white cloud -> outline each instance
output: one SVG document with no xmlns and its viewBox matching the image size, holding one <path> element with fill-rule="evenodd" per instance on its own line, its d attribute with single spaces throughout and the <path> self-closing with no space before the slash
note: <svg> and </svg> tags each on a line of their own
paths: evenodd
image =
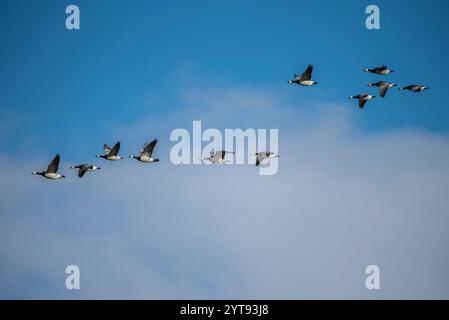
<svg viewBox="0 0 449 320">
<path fill-rule="evenodd" d="M 69 178 L 64 181 L 48 181 L 28 175 L 37 166 L 46 167 L 44 155 L 35 160 L 21 160 L 5 155 L 0 158 L 2 168 L 14 167 L 14 171 L 2 170 L 0 213 L 0 297 L 27 298 L 346 298 L 448 298 L 449 236 L 447 232 L 449 200 L 446 194 L 449 186 L 449 140 L 447 135 L 409 129 L 364 134 L 355 124 L 357 109 L 335 104 L 303 105 L 298 109 L 285 97 L 277 97 L 271 92 L 245 88 L 214 90 L 205 93 L 193 89 L 182 93 L 183 112 L 162 118 L 155 117 L 118 130 L 134 144 L 157 132 L 167 132 L 160 137 L 159 154 L 162 162 L 154 165 L 144 165 L 128 159 L 118 163 L 103 163 L 101 172 L 89 173 L 81 181 L 62 164 Z M 260 176 L 254 166 L 172 166 L 169 162 L 169 130 L 181 126 L 190 126 L 192 120 L 202 120 L 206 127 L 230 128 L 263 127 L 280 128 L 280 154 L 279 173 L 274 176 Z M 81 267 L 81 291 L 75 293 L 66 291 L 64 268 L 71 263 Z M 365 267 L 370 264 L 380 265 L 382 290 L 374 293 L 365 289 Z"/>
</svg>

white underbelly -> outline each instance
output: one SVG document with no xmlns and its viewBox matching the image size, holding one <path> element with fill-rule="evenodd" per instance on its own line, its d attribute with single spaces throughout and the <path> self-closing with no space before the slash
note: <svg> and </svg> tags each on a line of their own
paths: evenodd
<svg viewBox="0 0 449 320">
<path fill-rule="evenodd" d="M 57 179 L 61 177 L 61 175 L 56 173 L 46 173 L 45 176 L 46 178 L 51 179 Z"/>
<path fill-rule="evenodd" d="M 300 81 L 299 83 L 304 86 L 309 86 L 313 85 L 314 81 L 308 80 L 304 81 Z"/>
<path fill-rule="evenodd" d="M 141 156 L 140 160 L 143 162 L 148 163 L 153 162 L 153 159 L 151 157 L 145 156 Z"/>
</svg>

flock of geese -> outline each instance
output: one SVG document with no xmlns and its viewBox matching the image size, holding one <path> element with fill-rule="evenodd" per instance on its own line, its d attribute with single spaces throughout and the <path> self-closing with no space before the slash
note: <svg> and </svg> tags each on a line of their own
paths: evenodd
<svg viewBox="0 0 449 320">
<path fill-rule="evenodd" d="M 288 81 L 289 84 L 295 83 L 302 86 L 311 86 L 319 83 L 310 79 L 312 78 L 313 66 L 309 64 L 305 71 L 301 75 L 297 74 L 294 74 L 294 79 Z M 378 87 L 379 93 L 382 98 L 384 98 L 388 90 L 393 87 L 394 87 L 398 84 L 384 81 L 379 81 L 377 82 L 368 84 L 368 87 Z M 357 99 L 359 103 L 359 108 L 363 109 L 367 101 L 376 98 L 376 96 L 369 94 L 365 93 L 361 93 L 353 96 L 350 96 L 349 99 Z M 387 66 L 383 65 L 381 66 L 370 69 L 365 67 L 364 72 L 367 72 L 379 75 L 387 75 L 395 71 L 389 69 Z M 400 91 L 404 90 L 408 90 L 414 92 L 420 92 L 429 88 L 422 85 L 413 84 L 398 88 Z"/>
<path fill-rule="evenodd" d="M 153 151 L 158 141 L 156 138 L 150 142 L 143 145 L 138 156 L 132 155 L 129 156 L 130 159 L 135 159 L 144 163 L 152 163 L 159 162 L 159 159 L 153 157 Z M 33 171 L 32 175 L 39 175 L 51 180 L 55 180 L 65 178 L 65 175 L 57 173 L 60 161 L 60 156 L 58 153 L 50 163 L 45 171 Z M 119 140 L 112 148 L 105 144 L 103 145 L 104 154 L 100 154 L 96 155 L 96 158 L 102 158 L 106 160 L 113 161 L 124 159 L 119 153 L 121 144 Z M 234 152 L 226 151 L 215 151 L 211 150 L 210 157 L 200 159 L 203 161 L 208 161 L 214 164 L 222 164 L 230 162 L 232 161 L 224 158 L 227 153 L 234 154 Z M 71 169 L 78 169 L 78 177 L 81 178 L 89 171 L 95 171 L 101 169 L 100 167 L 92 164 L 81 164 L 70 166 Z M 269 151 L 263 151 L 251 155 L 256 156 L 256 166 L 258 166 L 266 159 L 272 159 L 280 156 Z"/>
<path fill-rule="evenodd" d="M 129 158 L 137 160 L 144 163 L 150 163 L 159 162 L 159 159 L 152 157 L 153 151 L 156 144 L 158 140 L 154 138 L 154 140 L 146 144 L 142 147 L 138 156 L 130 155 Z M 32 174 L 35 175 L 39 175 L 52 180 L 60 179 L 65 177 L 64 175 L 57 173 L 59 166 L 60 160 L 60 156 L 58 153 L 50 163 L 45 171 L 33 171 Z M 99 154 L 95 156 L 98 158 L 102 158 L 111 161 L 115 161 L 123 159 L 123 157 L 118 155 L 121 144 L 119 140 L 112 148 L 105 144 L 103 145 L 104 154 Z M 82 178 L 86 172 L 91 171 L 95 171 L 101 169 L 100 167 L 92 164 L 81 164 L 69 167 L 72 169 L 78 169 L 78 177 Z"/>
<path fill-rule="evenodd" d="M 159 159 L 152 157 L 154 148 L 159 140 L 155 139 L 150 142 L 143 145 L 138 156 L 130 155 L 129 158 L 137 160 L 144 163 L 152 163 L 159 162 Z M 52 180 L 60 179 L 66 177 L 64 175 L 57 173 L 60 161 L 60 156 L 58 153 L 50 163 L 45 171 L 33 171 L 32 175 L 39 175 Z M 312 86 L 319 83 L 312 79 L 313 65 L 309 65 L 301 75 L 294 73 L 294 79 L 288 81 L 289 85 L 293 83 L 303 86 Z M 95 157 L 111 161 L 116 161 L 124 158 L 118 155 L 121 145 L 119 141 L 112 148 L 105 144 L 103 145 L 104 154 L 99 154 Z M 224 164 L 232 161 L 225 159 L 226 154 L 235 154 L 234 152 L 226 151 L 216 151 L 212 150 L 209 157 L 203 158 L 201 160 L 210 162 L 214 164 Z M 377 87 L 381 97 L 384 98 L 388 90 L 398 84 L 384 81 L 377 82 L 368 84 L 368 87 Z M 256 161 L 255 165 L 258 166 L 265 160 L 275 159 L 280 155 L 269 151 L 263 151 L 251 155 L 256 156 Z M 78 177 L 82 178 L 87 171 L 97 171 L 101 167 L 91 164 L 80 164 L 69 167 L 78 170 Z M 357 99 L 359 108 L 363 109 L 367 101 L 377 97 L 373 95 L 365 93 L 350 96 L 349 99 Z M 382 66 L 371 69 L 367 68 L 363 71 L 379 75 L 386 75 L 395 72 L 383 64 Z M 426 86 L 413 84 L 399 88 L 400 91 L 407 90 L 414 92 L 420 92 L 429 88 Z"/>
</svg>

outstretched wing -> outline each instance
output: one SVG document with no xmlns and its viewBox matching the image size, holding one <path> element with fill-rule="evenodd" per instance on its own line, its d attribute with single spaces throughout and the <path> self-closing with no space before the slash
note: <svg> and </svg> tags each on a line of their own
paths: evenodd
<svg viewBox="0 0 449 320">
<path fill-rule="evenodd" d="M 83 166 L 80 167 L 78 173 L 78 177 L 82 178 L 87 171 L 87 167 L 83 165 Z"/>
<path fill-rule="evenodd" d="M 301 80 L 309 80 L 311 79 L 313 70 L 313 66 L 309 64 L 308 66 L 301 76 Z"/>
<path fill-rule="evenodd" d="M 110 145 L 104 144 L 103 149 L 106 154 L 110 154 L 109 153 L 111 150 L 112 149 L 108 146 Z"/>
<path fill-rule="evenodd" d="M 268 153 L 270 153 L 265 151 L 263 152 L 259 152 L 258 158 L 257 158 L 259 162 L 261 162 L 267 158 L 268 157 Z"/>
<path fill-rule="evenodd" d="M 58 153 L 48 166 L 47 171 L 47 173 L 56 173 L 58 169 L 60 160 L 60 156 Z"/>
<path fill-rule="evenodd" d="M 363 99 L 364 98 L 359 98 L 359 106 L 362 110 L 363 109 L 365 105 L 367 100 Z"/>
<path fill-rule="evenodd" d="M 155 146 L 158 141 L 159 140 L 155 139 L 149 143 L 146 143 L 142 148 L 140 151 L 141 154 L 147 153 L 150 158 L 152 156 L 153 150 Z"/>
<path fill-rule="evenodd" d="M 389 84 L 388 86 L 388 83 L 384 84 L 383 84 L 379 86 L 379 93 L 381 97 L 384 97 L 386 95 L 388 88 Z"/>
<path fill-rule="evenodd" d="M 109 154 L 111 156 L 116 156 L 118 153 L 120 149 L 120 142 L 118 141 L 113 147 L 110 151 Z"/>
</svg>

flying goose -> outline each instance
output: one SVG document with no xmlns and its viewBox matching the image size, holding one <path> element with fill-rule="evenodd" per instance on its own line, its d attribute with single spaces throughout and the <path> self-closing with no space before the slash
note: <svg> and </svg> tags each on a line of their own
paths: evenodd
<svg viewBox="0 0 449 320">
<path fill-rule="evenodd" d="M 377 81 L 379 82 L 367 84 L 369 87 L 376 86 L 379 88 L 379 93 L 382 98 L 385 97 L 386 94 L 389 88 L 393 87 L 397 85 L 396 83 L 392 83 L 381 81 Z"/>
<path fill-rule="evenodd" d="M 380 75 L 386 75 L 391 73 L 395 71 L 391 70 L 390 68 L 389 70 L 387 66 L 383 65 L 382 66 L 371 69 L 367 68 L 364 69 L 364 72 L 368 72 Z"/>
<path fill-rule="evenodd" d="M 225 157 L 226 153 L 235 154 L 235 152 L 225 151 L 218 151 L 214 152 L 213 149 L 210 153 L 210 157 L 203 158 L 200 160 L 206 160 L 211 162 L 214 164 L 218 163 L 219 164 L 223 164 L 229 162 L 231 162 L 231 160 L 226 160 Z"/>
<path fill-rule="evenodd" d="M 367 101 L 372 99 L 376 97 L 375 96 L 367 94 L 361 94 L 354 96 L 350 96 L 349 99 L 358 99 L 359 101 L 359 108 L 363 109 L 365 104 Z"/>
<path fill-rule="evenodd" d="M 120 149 L 120 141 L 119 141 L 111 148 L 106 144 L 105 143 L 103 147 L 105 154 L 103 155 L 96 155 L 97 158 L 102 158 L 107 160 L 114 161 L 119 160 L 124 158 L 120 156 L 118 156 L 118 153 Z"/>
<path fill-rule="evenodd" d="M 420 85 L 410 85 L 403 87 L 399 88 L 400 91 L 405 90 L 409 90 L 413 92 L 420 92 L 429 89 L 429 87 Z"/>
<path fill-rule="evenodd" d="M 155 146 L 158 141 L 159 140 L 155 139 L 149 143 L 145 143 L 143 147 L 141 148 L 139 156 L 130 155 L 129 158 L 135 159 L 142 162 L 146 163 L 159 162 L 159 159 L 153 159 L 152 156 L 153 150 Z"/>
<path fill-rule="evenodd" d="M 319 83 L 311 80 L 313 69 L 313 67 L 310 63 L 304 72 L 302 75 L 294 74 L 294 79 L 288 81 L 288 84 L 296 83 L 296 84 L 304 86 L 311 86 Z"/>
<path fill-rule="evenodd" d="M 79 165 L 69 167 L 72 169 L 78 169 L 78 177 L 82 178 L 87 171 L 93 171 L 101 169 L 100 167 L 90 164 L 81 164 Z"/>
<path fill-rule="evenodd" d="M 32 172 L 33 175 L 40 175 L 48 179 L 52 179 L 53 180 L 63 178 L 65 178 L 65 176 L 57 173 L 59 165 L 60 160 L 60 156 L 58 153 L 48 166 L 46 171 L 39 172 L 35 171 Z"/>
<path fill-rule="evenodd" d="M 271 159 L 279 157 L 279 154 L 275 154 L 274 152 L 267 151 L 263 151 L 265 152 L 259 152 L 251 155 L 257 156 L 256 161 L 256 166 L 258 166 L 266 159 Z"/>
</svg>

